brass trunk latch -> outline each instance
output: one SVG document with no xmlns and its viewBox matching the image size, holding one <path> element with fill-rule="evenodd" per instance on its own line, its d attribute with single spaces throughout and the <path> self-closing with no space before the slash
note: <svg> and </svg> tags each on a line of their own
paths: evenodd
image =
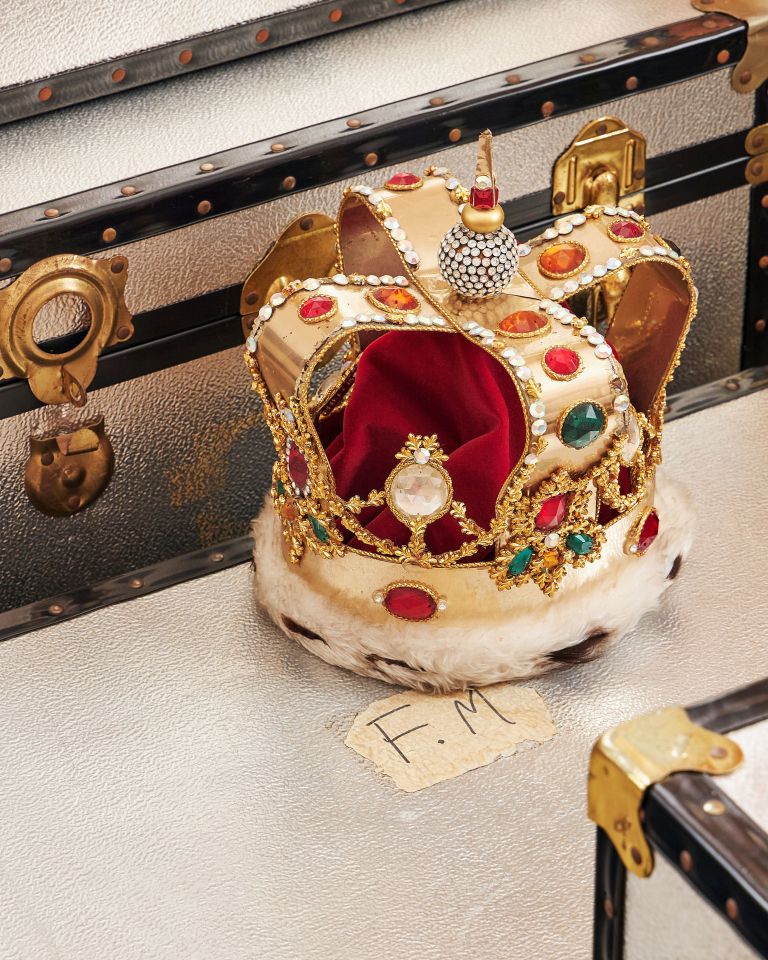
<svg viewBox="0 0 768 960">
<path fill-rule="evenodd" d="M 682 706 L 672 706 L 647 714 L 616 727 L 604 734 L 593 747 L 590 760 L 588 790 L 588 816 L 606 832 L 627 869 L 638 876 L 647 877 L 653 872 L 653 854 L 643 832 L 641 810 L 645 791 L 674 772 L 692 771 L 715 775 L 729 773 L 738 767 L 743 758 L 741 748 L 727 737 L 693 724 Z"/>
<path fill-rule="evenodd" d="M 110 481 L 114 467 L 114 455 L 112 446 L 104 431 L 104 422 L 101 416 L 68 432 L 53 432 L 30 439 L 30 452 L 25 471 L 25 489 L 32 504 L 43 513 L 52 516 L 71 515 L 83 509 L 99 497 Z"/>
<path fill-rule="evenodd" d="M 95 260 L 73 255 L 58 255 L 35 263 L 13 283 L 0 292 L 0 380 L 15 377 L 27 379 L 31 390 L 39 400 L 46 404 L 70 403 L 82 407 L 86 401 L 86 391 L 95 376 L 98 358 L 104 348 L 131 339 L 133 327 L 123 296 L 127 275 L 127 261 L 122 256 L 106 260 Z M 39 344 L 34 332 L 35 321 L 45 306 L 58 298 L 68 296 L 85 304 L 91 321 L 77 343 L 64 342 L 61 352 L 50 352 Z"/>
<path fill-rule="evenodd" d="M 583 209 L 592 204 L 617 205 L 623 196 L 634 194 L 633 200 L 624 205 L 636 209 L 643 204 L 642 192 L 645 186 L 646 144 L 645 138 L 615 117 L 601 117 L 585 125 L 554 165 L 551 203 L 552 213 L 557 216 Z"/>
</svg>

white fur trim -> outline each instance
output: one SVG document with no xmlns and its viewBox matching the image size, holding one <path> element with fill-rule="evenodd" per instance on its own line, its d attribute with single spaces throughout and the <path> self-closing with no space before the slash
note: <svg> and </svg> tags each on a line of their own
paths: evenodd
<svg viewBox="0 0 768 960">
<path fill-rule="evenodd" d="M 329 663 L 403 686 L 443 691 L 527 677 L 553 669 L 568 660 L 567 649 L 585 642 L 586 651 L 572 651 L 574 660 L 589 659 L 631 629 L 643 614 L 655 606 L 669 583 L 669 574 L 678 557 L 685 557 L 690 546 L 692 519 L 686 488 L 658 470 L 654 501 L 661 520 L 659 537 L 644 557 L 627 556 L 619 549 L 594 564 L 567 573 L 560 590 L 552 600 L 531 586 L 499 592 L 495 587 L 481 605 L 487 615 L 477 624 L 449 625 L 449 618 L 411 625 L 385 615 L 368 618 L 349 610 L 342 602 L 345 593 L 343 582 L 321 595 L 301 575 L 301 565 L 294 567 L 285 560 L 281 525 L 270 500 L 253 523 L 256 597 L 284 633 Z M 617 539 L 616 524 L 606 532 Z M 331 566 L 341 560 L 317 560 Z M 550 654 L 567 652 L 550 660 Z"/>
</svg>

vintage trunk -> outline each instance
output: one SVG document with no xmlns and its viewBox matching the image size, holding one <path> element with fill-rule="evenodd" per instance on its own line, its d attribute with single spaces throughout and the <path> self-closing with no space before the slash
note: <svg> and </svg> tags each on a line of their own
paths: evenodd
<svg viewBox="0 0 768 960">
<path fill-rule="evenodd" d="M 199 11 L 185 28 L 159 28 L 150 51 L 141 31 L 121 48 L 107 29 L 88 59 L 71 44 L 73 60 L 53 56 L 43 79 L 28 65 L 30 40 L 11 24 L 12 55 L 2 79 L 0 113 L 7 122 L 0 145 L 0 264 L 8 296 L 30 268 L 50 276 L 46 295 L 70 291 L 57 255 L 106 258 L 118 269 L 132 323 L 113 323 L 82 408 L 58 403 L 7 368 L 0 386 L 2 509 L 0 610 L 34 606 L 3 621 L 12 630 L 44 623 L 59 594 L 90 595 L 92 583 L 203 548 L 231 563 L 246 557 L 246 528 L 266 487 L 272 448 L 243 370 L 238 292 L 247 273 L 286 223 L 302 210 L 332 214 L 344 183 L 381 183 L 392 170 L 435 162 L 462 170 L 471 166 L 476 134 L 489 124 L 497 134 L 497 163 L 510 225 L 525 239 L 566 209 L 619 193 L 648 210 L 657 229 L 686 248 L 701 288 L 700 313 L 672 389 L 679 391 L 726 378 L 726 390 L 743 388 L 733 374 L 764 362 L 762 241 L 766 211 L 745 177 L 750 153 L 760 154 L 761 135 L 746 136 L 763 118 L 765 93 L 736 93 L 731 72 L 748 47 L 746 23 L 714 12 L 702 14 L 683 0 L 629 6 L 607 3 L 585 17 L 561 0 L 544 5 L 458 0 L 439 4 L 407 3 L 428 8 L 373 23 L 402 7 L 383 3 L 300 5 L 288 26 L 269 20 L 269 43 L 252 45 L 256 20 L 241 29 L 224 20 L 213 24 L 223 45 L 200 37 Z M 114 450 L 114 473 L 105 491 L 67 488 L 54 505 L 60 516 L 47 516 L 31 504 L 42 491 L 25 489 L 25 468 L 34 436 L 70 430 L 99 417 Z M 71 351 L 87 321 L 67 299 L 41 309 L 33 333 L 49 352 Z M 575 140 L 595 139 L 574 147 L 594 176 L 585 184 L 554 165 Z M 180 67 L 231 61 L 181 77 L 177 48 L 201 52 Z M 103 93 L 170 74 L 174 78 L 105 98 Z M 94 447 L 94 434 L 80 432 L 75 448 Z M 8 330 L 13 312 L 6 298 L 2 325 Z M 114 70 L 126 70 L 125 79 L 104 84 Z M 102 481 L 110 473 L 102 441 Z M 760 180 L 758 155 L 748 179 Z M 268 17 L 290 16 L 272 5 Z"/>
<path fill-rule="evenodd" d="M 598 829 L 594 954 L 595 960 L 617 960 L 649 957 L 702 958 L 728 957 L 742 959 L 768 956 L 768 804 L 766 792 L 768 681 L 763 681 L 687 709 L 689 721 L 705 729 L 696 734 L 704 745 L 712 744 L 702 766 L 726 756 L 733 747 L 713 738 L 711 734 L 726 734 L 743 759 L 734 772 L 712 778 L 690 759 L 691 770 L 675 773 L 649 787 L 642 800 L 642 832 L 651 852 L 652 875 L 639 877 L 636 857 L 626 868 L 606 832 Z M 640 746 L 640 768 L 648 763 L 647 719 L 639 719 L 629 730 L 629 737 Z M 597 806 L 605 798 L 610 808 L 617 800 L 605 794 L 599 771 L 600 760 L 591 768 L 597 773 L 591 785 L 592 801 Z M 680 719 L 665 711 L 657 729 L 668 734 L 679 728 Z M 674 741 L 661 736 L 661 756 Z"/>
<path fill-rule="evenodd" d="M 413 794 L 402 792 L 343 744 L 352 717 L 394 688 L 328 666 L 280 633 L 253 605 L 250 566 L 242 564 L 1 643 L 0 768 L 4 771 L 2 827 L 4 907 L 0 915 L 3 960 L 138 958 L 145 960 L 246 960 L 267 955 L 275 960 L 431 960 L 467 956 L 573 960 L 591 955 L 595 837 L 586 813 L 586 773 L 591 745 L 604 730 L 664 705 L 693 703 L 768 675 L 764 638 L 766 595 L 759 579 L 743 573 L 763 566 L 765 547 L 755 532 L 768 524 L 767 490 L 752 479 L 765 471 L 764 427 L 768 414 L 766 389 L 674 420 L 664 431 L 669 471 L 688 484 L 699 518 L 693 549 L 660 608 L 602 659 L 565 669 L 532 683 L 550 710 L 558 732 L 544 744 Z M 709 909 L 657 854 L 657 875 L 630 883 L 628 926 L 634 959 L 678 958 L 674 909 L 687 896 L 693 903 L 678 919 L 716 927 L 705 957 L 739 956 L 728 922 Z M 745 748 L 744 771 L 716 781 L 755 821 L 765 823 L 765 723 L 730 734 Z M 151 590 L 216 567 L 206 554 L 99 585 L 80 602 L 96 607 L 141 590 Z M 656 916 L 652 899 L 658 881 L 662 896 L 680 896 Z M 704 862 L 691 847 L 698 878 Z"/>
</svg>

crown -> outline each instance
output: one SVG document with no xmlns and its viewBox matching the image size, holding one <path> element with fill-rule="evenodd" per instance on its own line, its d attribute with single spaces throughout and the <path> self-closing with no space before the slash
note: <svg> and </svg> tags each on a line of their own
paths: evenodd
<svg viewBox="0 0 768 960">
<path fill-rule="evenodd" d="M 441 689 L 524 676 L 595 654 L 608 640 L 626 631 L 662 592 L 688 538 L 685 499 L 669 478 L 657 477 L 666 390 L 695 311 L 696 295 L 687 260 L 638 213 L 620 206 L 595 206 L 561 218 L 537 237 L 520 244 L 506 226 L 493 170 L 491 133 L 480 136 L 475 179 L 468 190 L 445 168 L 393 174 L 380 189 L 359 184 L 345 190 L 335 223 L 319 213 L 299 218 L 286 230 L 245 283 L 240 304 L 248 334 L 245 357 L 277 451 L 270 499 L 254 527 L 258 596 L 282 629 L 329 662 L 410 686 Z"/>
</svg>

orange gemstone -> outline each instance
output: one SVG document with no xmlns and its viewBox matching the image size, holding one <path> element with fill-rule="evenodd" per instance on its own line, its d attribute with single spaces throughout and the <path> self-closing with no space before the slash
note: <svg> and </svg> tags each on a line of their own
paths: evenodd
<svg viewBox="0 0 768 960">
<path fill-rule="evenodd" d="M 290 521 L 296 520 L 298 516 L 298 510 L 294 501 L 287 498 L 280 508 L 280 513 L 283 518 Z"/>
<path fill-rule="evenodd" d="M 560 562 L 560 554 L 556 549 L 544 551 L 542 554 L 542 559 L 547 570 L 550 570 L 557 566 Z"/>
<path fill-rule="evenodd" d="M 539 257 L 538 261 L 541 271 L 546 274 L 555 277 L 565 276 L 579 269 L 586 259 L 586 253 L 580 246 L 567 242 L 555 243 L 545 250 Z"/>
<path fill-rule="evenodd" d="M 519 310 L 505 317 L 499 324 L 499 329 L 508 333 L 522 334 L 531 333 L 546 326 L 548 321 L 545 315 L 538 312 L 527 310 Z"/>
<path fill-rule="evenodd" d="M 420 304 L 417 298 L 407 290 L 401 287 L 381 287 L 372 292 L 372 298 L 386 310 L 395 311 L 413 312 L 419 310 Z"/>
</svg>

